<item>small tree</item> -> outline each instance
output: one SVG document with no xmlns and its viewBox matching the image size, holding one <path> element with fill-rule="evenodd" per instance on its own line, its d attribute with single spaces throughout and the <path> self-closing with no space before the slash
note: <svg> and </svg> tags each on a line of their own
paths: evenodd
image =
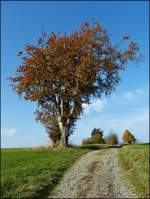
<svg viewBox="0 0 150 199">
<path fill-rule="evenodd" d="M 131 136 L 132 138 L 131 139 L 132 143 L 136 144 L 134 143 L 136 143 L 136 139 L 132 133 Z"/>
<path fill-rule="evenodd" d="M 119 140 L 118 142 L 118 137 L 115 133 L 111 133 L 106 137 L 105 142 L 105 143 L 110 145 L 114 145 L 118 144 Z"/>
<path fill-rule="evenodd" d="M 125 130 L 125 132 L 124 132 L 122 140 L 126 143 L 132 144 L 130 143 L 135 143 L 136 140 L 134 136 L 129 130 Z"/>
<path fill-rule="evenodd" d="M 60 143 L 61 136 L 58 122 L 57 117 L 53 114 L 54 115 L 45 114 L 42 112 L 37 111 L 35 112 L 36 118 L 36 120 L 42 123 L 45 127 L 49 137 L 51 139 L 53 146 L 53 147 L 57 147 Z M 72 118 L 71 123 L 70 121 L 70 126 L 68 126 L 68 131 L 69 129 L 68 135 L 69 133 L 68 137 L 66 137 L 67 140 L 72 133 L 73 133 L 74 128 L 76 119 Z M 68 140 L 66 141 L 68 144 Z"/>
<path fill-rule="evenodd" d="M 53 146 L 53 147 L 57 147 L 59 145 L 60 139 L 61 135 L 60 137 L 60 132 L 58 122 L 56 118 L 53 118 L 53 120 L 50 120 L 50 122 L 46 124 L 45 125 L 48 135 L 52 142 Z"/>
<path fill-rule="evenodd" d="M 119 71 L 125 69 L 129 61 L 137 61 L 137 53 L 139 49 L 136 43 L 134 42 L 129 43 L 127 48 L 121 49 L 119 45 L 112 45 L 107 32 L 98 22 L 94 22 L 92 26 L 86 22 L 81 25 L 80 31 L 76 31 L 69 35 L 63 35 L 52 33 L 47 37 L 46 33 L 43 33 L 41 38 L 39 38 L 37 44 L 30 44 L 25 47 L 25 52 L 21 52 L 18 54 L 22 56 L 22 62 L 17 69 L 16 76 L 10 78 L 13 87 L 18 95 L 27 100 L 33 101 L 37 103 L 39 108 L 44 114 L 50 118 L 49 115 L 56 116 L 58 122 L 60 135 L 60 146 L 68 146 L 69 129 L 73 120 L 78 119 L 83 109 L 82 104 L 89 104 L 91 97 L 101 97 L 102 93 L 108 97 L 118 84 L 120 79 L 119 76 Z M 124 36 L 121 43 L 129 40 L 129 36 Z"/>
<path fill-rule="evenodd" d="M 100 129 L 94 128 L 91 134 L 92 140 L 94 144 L 100 144 L 104 143 L 103 134 L 104 131 L 103 130 L 99 128 Z"/>
</svg>

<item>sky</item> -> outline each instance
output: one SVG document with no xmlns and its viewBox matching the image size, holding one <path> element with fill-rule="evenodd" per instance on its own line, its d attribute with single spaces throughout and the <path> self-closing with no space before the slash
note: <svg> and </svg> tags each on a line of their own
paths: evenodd
<svg viewBox="0 0 150 199">
<path fill-rule="evenodd" d="M 149 56 L 148 7 L 148 2 L 137 1 L 113 1 L 104 1 L 106 2 L 90 1 L 55 2 L 41 1 L 22 1 L 18 2 L 8 1 L 2 1 L 1 26 L 1 113 L 1 147 L 29 147 L 49 144 L 50 141 L 43 126 L 35 121 L 34 111 L 36 110 L 36 104 L 20 99 L 11 88 L 7 77 L 14 75 L 17 67 L 21 64 L 21 59 L 17 56 L 17 52 L 21 51 L 27 44 L 36 42 L 42 31 L 49 33 L 54 32 L 66 32 L 69 34 L 75 30 L 78 30 L 82 22 L 86 20 L 90 22 L 93 18 L 99 21 L 102 26 L 108 29 L 112 43 L 116 44 L 122 37 L 126 33 L 130 33 L 132 40 L 137 41 L 140 47 L 140 51 L 145 59 L 137 65 L 129 62 L 127 69 L 120 73 L 121 81 L 119 85 L 109 98 L 104 97 L 93 100 L 89 106 L 84 105 L 85 110 L 81 117 L 77 122 L 76 128 L 74 133 L 70 138 L 70 142 L 74 144 L 81 144 L 83 139 L 90 137 L 93 128 L 100 128 L 104 130 L 104 136 L 107 136 L 112 131 L 116 133 L 120 140 L 125 129 L 129 129 L 140 142 L 149 142 L 149 78 Z"/>
</svg>

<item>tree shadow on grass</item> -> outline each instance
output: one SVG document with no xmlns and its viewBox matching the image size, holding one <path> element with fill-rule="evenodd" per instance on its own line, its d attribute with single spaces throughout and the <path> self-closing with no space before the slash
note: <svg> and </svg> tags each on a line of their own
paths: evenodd
<svg viewBox="0 0 150 199">
<path fill-rule="evenodd" d="M 45 199 L 50 198 L 51 192 L 55 186 L 59 183 L 60 179 L 63 177 L 64 171 L 64 170 L 60 171 L 58 173 L 47 185 L 43 186 L 42 187 L 42 188 L 36 191 L 30 198 L 31 199 L 36 199 L 34 198 L 39 199 Z"/>
<path fill-rule="evenodd" d="M 105 147 L 108 148 L 121 148 L 126 145 L 123 144 L 121 145 L 112 145 Z"/>
<path fill-rule="evenodd" d="M 97 150 L 99 150 L 109 148 L 120 148 L 124 146 L 124 144 L 120 145 L 104 145 L 93 144 L 89 145 L 84 145 L 77 148 L 84 149 Z"/>
</svg>

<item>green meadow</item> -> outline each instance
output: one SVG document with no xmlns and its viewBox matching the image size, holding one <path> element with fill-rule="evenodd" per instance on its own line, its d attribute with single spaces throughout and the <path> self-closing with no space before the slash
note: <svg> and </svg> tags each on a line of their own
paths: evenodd
<svg viewBox="0 0 150 199">
<path fill-rule="evenodd" d="M 150 158 L 149 153 L 149 144 L 136 144 L 132 145 L 126 145 L 121 148 L 119 153 L 119 157 L 120 163 L 123 169 L 125 170 L 126 174 L 126 178 L 128 182 L 128 183 L 132 185 L 135 191 L 140 197 L 149 198 L 149 162 Z"/>
<path fill-rule="evenodd" d="M 53 187 L 59 180 L 59 179 L 67 168 L 71 166 L 76 159 L 85 154 L 90 150 L 88 149 L 79 149 L 74 149 L 57 150 L 39 149 L 2 149 L 1 152 L 1 190 L 2 198 L 28 198 L 26 197 L 35 198 L 37 197 L 42 198 L 43 194 L 46 196 L 48 194 L 47 191 L 50 191 Z"/>
</svg>

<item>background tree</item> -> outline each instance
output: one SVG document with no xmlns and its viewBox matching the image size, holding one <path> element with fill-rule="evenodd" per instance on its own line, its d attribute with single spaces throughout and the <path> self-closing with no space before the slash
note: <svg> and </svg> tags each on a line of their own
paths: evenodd
<svg viewBox="0 0 150 199">
<path fill-rule="evenodd" d="M 137 61 L 137 53 L 139 49 L 135 42 L 130 42 L 126 48 L 121 49 L 120 45 L 112 45 L 107 32 L 98 22 L 94 22 L 91 26 L 86 22 L 81 25 L 80 31 L 76 31 L 69 35 L 65 34 L 63 35 L 52 33 L 48 36 L 44 33 L 42 33 L 42 37 L 38 39 L 38 43 L 36 44 L 27 45 L 24 52 L 19 53 L 22 57 L 22 62 L 18 68 L 15 77 L 10 77 L 13 87 L 18 95 L 27 100 L 33 101 L 37 102 L 38 106 L 43 112 L 45 116 L 50 115 L 55 115 L 58 122 L 60 134 L 60 146 L 66 146 L 69 135 L 69 127 L 72 119 L 78 119 L 83 109 L 82 104 L 84 103 L 89 104 L 91 97 L 101 97 L 102 94 L 109 95 L 118 84 L 120 79 L 119 76 L 119 71 L 124 70 L 129 61 Z M 120 43 L 122 43 L 129 40 L 129 36 L 124 36 Z"/>
<path fill-rule="evenodd" d="M 99 129 L 95 128 L 94 128 L 91 134 L 92 142 L 95 144 L 100 144 L 104 143 L 103 134 L 104 131 L 102 129 L 98 128 Z"/>
<path fill-rule="evenodd" d="M 125 130 L 124 135 L 123 133 L 123 138 L 122 138 L 125 143 L 130 143 L 128 144 L 135 143 L 136 139 L 132 133 L 128 130 Z"/>
<path fill-rule="evenodd" d="M 119 143 L 118 138 L 118 136 L 114 133 L 113 132 L 111 133 L 106 137 L 105 142 L 107 144 L 111 145 L 115 145 Z"/>
<path fill-rule="evenodd" d="M 88 139 L 83 139 L 82 144 L 83 145 L 93 144 L 92 139 L 90 138 L 86 138 Z"/>
<path fill-rule="evenodd" d="M 135 144 L 136 143 L 136 139 L 132 133 L 131 135 L 131 142 Z"/>
</svg>

